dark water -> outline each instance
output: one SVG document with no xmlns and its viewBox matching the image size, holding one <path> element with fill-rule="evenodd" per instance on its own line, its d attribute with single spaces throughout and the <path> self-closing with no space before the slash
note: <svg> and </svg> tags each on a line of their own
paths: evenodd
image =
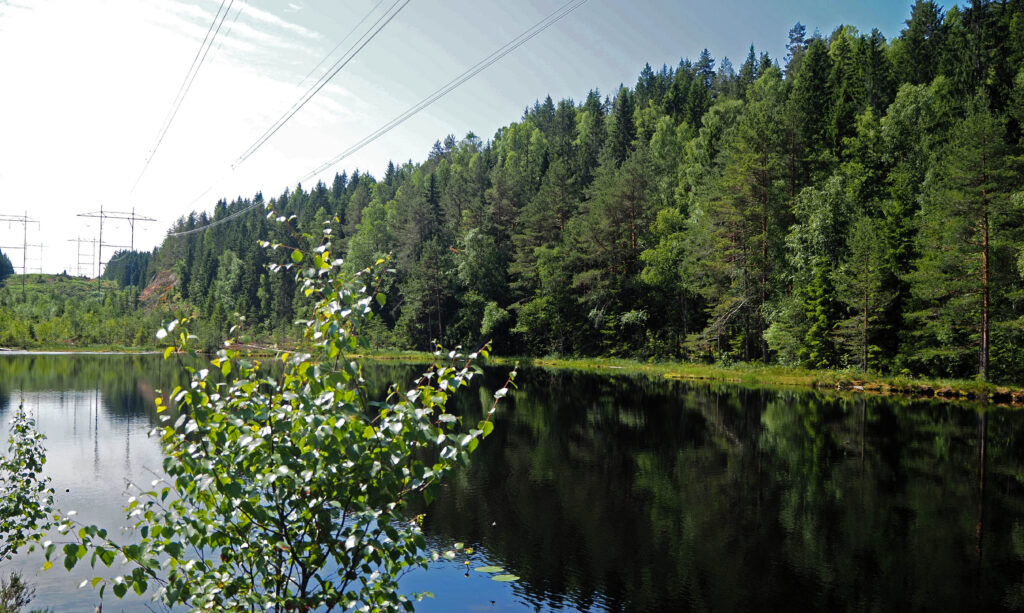
<svg viewBox="0 0 1024 613">
<path fill-rule="evenodd" d="M 407 590 L 431 590 L 436 596 L 418 605 L 421 611 L 799 611 L 1024 610 L 1024 413 L 940 403 L 705 386 L 639 378 L 523 370 L 518 391 L 499 411 L 495 432 L 477 449 L 473 462 L 429 509 L 424 529 L 438 548 L 460 540 L 477 550 L 471 557 L 408 576 Z M 0 356 L 0 414 L 7 415 L 22 394 L 48 437 L 50 469 L 62 508 L 79 510 L 83 520 L 120 526 L 124 479 L 149 480 L 147 470 L 160 467 L 159 447 L 144 435 L 154 423 L 153 390 L 172 388 L 177 375 L 154 356 Z M 33 606 L 50 606 L 59 611 L 92 611 L 97 596 L 76 586 L 89 572 L 70 577 L 62 570 L 36 574 L 38 560 L 20 560 L 1 569 L 22 568 L 39 591 Z M 460 399 L 458 411 L 477 416 L 504 378 L 497 370 Z M 465 568 L 496 563 L 522 579 L 502 585 Z M 392 366 L 368 366 L 370 380 L 408 380 L 416 369 Z M 143 611 L 145 602 L 106 599 L 104 611 Z"/>
</svg>

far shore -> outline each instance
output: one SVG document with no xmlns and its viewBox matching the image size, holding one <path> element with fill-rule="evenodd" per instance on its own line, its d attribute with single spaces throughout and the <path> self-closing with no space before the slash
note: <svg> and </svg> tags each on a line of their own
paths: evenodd
<svg viewBox="0 0 1024 613">
<path fill-rule="evenodd" d="M 499 356 L 488 359 L 489 364 L 510 366 L 514 364 L 560 370 L 575 370 L 621 374 L 637 374 L 681 380 L 713 382 L 744 386 L 828 390 L 846 394 L 888 395 L 1020 407 L 1024 406 L 1024 388 L 982 382 L 977 380 L 919 378 L 914 376 L 859 372 L 851 369 L 839 370 L 816 370 L 780 365 L 735 364 L 729 365 L 680 362 L 648 362 L 619 358 L 580 358 Z M 118 347 L 16 349 L 0 347 L 0 355 L 159 355 L 164 352 L 158 349 Z M 426 364 L 438 358 L 429 352 L 377 350 L 364 353 L 350 354 L 348 358 Z M 295 351 L 297 347 L 280 347 L 235 345 L 236 349 L 251 355 L 270 355 Z"/>
</svg>

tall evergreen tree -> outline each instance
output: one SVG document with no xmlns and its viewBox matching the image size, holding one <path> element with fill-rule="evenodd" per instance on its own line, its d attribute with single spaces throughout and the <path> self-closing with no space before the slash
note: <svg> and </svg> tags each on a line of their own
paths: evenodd
<svg viewBox="0 0 1024 613">
<path fill-rule="evenodd" d="M 916 316 L 921 322 L 921 332 L 935 342 L 934 357 L 943 361 L 943 367 L 961 376 L 968 346 L 976 347 L 976 371 L 982 380 L 989 380 L 992 319 L 996 311 L 993 299 L 999 293 L 998 264 L 995 259 L 1004 252 L 1001 247 L 1019 222 L 1011 214 L 1010 187 L 1013 176 L 1008 168 L 1003 123 L 990 112 L 987 96 L 979 94 L 973 101 L 966 117 L 956 125 L 936 171 L 931 175 L 921 218 L 917 270 L 912 276 L 914 293 L 924 304 Z"/>
<path fill-rule="evenodd" d="M 770 292 L 776 265 L 781 261 L 786 213 L 779 182 L 782 171 L 783 126 L 782 113 L 785 97 L 785 88 L 779 69 L 772 67 L 753 84 L 747 95 L 748 103 L 729 143 L 720 180 L 710 199 L 697 207 L 694 213 L 699 223 L 696 227 L 708 242 L 707 248 L 693 252 L 713 270 L 699 284 L 711 310 L 711 327 L 705 331 L 704 338 L 715 338 L 720 349 L 723 336 L 734 336 L 742 359 L 753 359 L 756 355 L 766 362 L 770 356 L 762 334 L 765 328 L 764 311 Z M 739 334 L 729 334 L 729 327 Z"/>
<path fill-rule="evenodd" d="M 809 44 L 797 72 L 788 76 L 792 79 L 792 92 L 788 100 L 788 122 L 793 133 L 791 152 L 799 164 L 791 170 L 796 185 L 816 178 L 817 174 L 823 169 L 826 155 L 829 149 L 828 111 L 831 99 L 829 87 L 832 64 L 827 45 L 821 38 L 814 38 Z"/>
<path fill-rule="evenodd" d="M 856 31 L 848 26 L 843 26 L 834 34 L 829 53 L 832 65 L 828 80 L 828 90 L 830 97 L 827 124 L 827 132 L 832 153 L 837 157 L 842 157 L 843 140 L 853 135 L 855 117 L 866 106 L 865 77 L 856 54 Z"/>
<path fill-rule="evenodd" d="M 612 110 L 607 122 L 607 138 L 605 142 L 605 157 L 608 163 L 617 165 L 622 163 L 630 153 L 636 134 L 636 128 L 634 122 L 634 105 L 633 96 L 627 88 L 621 86 L 613 102 Z"/>
<path fill-rule="evenodd" d="M 911 14 L 894 47 L 895 65 L 901 81 L 915 85 L 930 83 L 938 73 L 938 62 L 941 55 L 943 41 L 942 10 L 933 0 L 916 0 L 911 10 Z"/>
</svg>

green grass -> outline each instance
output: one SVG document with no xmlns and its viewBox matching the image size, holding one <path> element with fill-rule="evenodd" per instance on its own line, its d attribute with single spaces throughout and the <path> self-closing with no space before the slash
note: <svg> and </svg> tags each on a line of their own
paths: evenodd
<svg viewBox="0 0 1024 613">
<path fill-rule="evenodd" d="M 1024 388 L 1003 386 L 972 380 L 910 377 L 902 375 L 892 376 L 848 370 L 818 370 L 778 365 L 766 365 L 743 363 L 726 365 L 668 362 L 644 362 L 620 358 L 497 357 L 490 360 L 491 364 L 506 365 L 518 364 L 556 370 L 572 370 L 599 373 L 641 374 L 672 379 L 716 382 L 758 387 L 822 389 L 835 390 L 848 393 L 864 393 L 922 397 L 936 396 L 951 399 L 983 401 L 987 400 L 1001 404 L 1024 404 Z M 360 356 L 368 359 L 409 363 L 430 363 L 434 356 L 427 352 L 395 351 L 379 351 Z"/>
<path fill-rule="evenodd" d="M 55 292 L 69 298 L 96 298 L 98 290 L 109 291 L 118 290 L 116 281 L 103 280 L 98 287 L 96 280 L 82 277 L 65 277 L 61 275 L 40 274 L 30 273 L 24 277 L 24 289 L 26 297 L 30 300 L 40 294 L 50 295 Z M 11 294 L 20 296 L 23 286 L 23 275 L 17 274 L 6 279 L 4 286 Z"/>
</svg>

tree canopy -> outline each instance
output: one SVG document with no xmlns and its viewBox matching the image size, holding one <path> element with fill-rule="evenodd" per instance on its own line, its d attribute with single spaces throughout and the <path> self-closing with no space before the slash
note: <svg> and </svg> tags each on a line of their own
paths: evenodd
<svg viewBox="0 0 1024 613">
<path fill-rule="evenodd" d="M 981 2 L 945 11 L 933 1 L 917 0 L 896 39 L 844 24 L 825 36 L 794 25 L 783 61 L 751 48 L 739 67 L 707 50 L 674 66 L 643 66 L 635 83 L 605 95 L 593 89 L 579 100 L 538 100 L 487 141 L 471 134 L 441 138 L 421 162 L 389 163 L 381 180 L 363 170 L 339 173 L 331 183 L 291 189 L 268 200 L 305 233 L 330 228 L 351 271 L 393 253 L 396 273 L 383 289 L 389 300 L 371 337 L 376 345 L 420 349 L 492 338 L 507 352 L 781 362 L 820 367 L 861 366 L 893 371 L 1024 381 L 1024 325 L 1018 299 L 1022 292 L 1020 201 L 1024 75 L 1023 1 Z M 266 336 L 278 336 L 310 306 L 291 280 L 263 272 L 275 259 L 255 248 L 256 239 L 306 247 L 271 227 L 258 211 L 200 230 L 263 201 L 260 193 L 178 220 L 173 231 L 194 233 L 168 237 L 145 270 L 175 270 L 180 294 L 210 330 L 223 332 L 235 311 Z"/>
</svg>

